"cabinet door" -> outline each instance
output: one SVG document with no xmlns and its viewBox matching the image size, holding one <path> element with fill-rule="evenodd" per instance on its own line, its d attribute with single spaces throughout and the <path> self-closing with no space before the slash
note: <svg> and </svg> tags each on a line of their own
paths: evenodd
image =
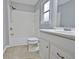
<svg viewBox="0 0 79 59">
<path fill-rule="evenodd" d="M 52 44 L 51 47 L 50 51 L 51 49 L 50 54 L 50 59 L 75 59 L 75 57 L 73 56 L 68 52 L 60 47 L 59 49 L 57 46 L 56 46 Z M 60 48 L 61 48 L 61 49 L 60 50 Z"/>
<path fill-rule="evenodd" d="M 41 59 L 49 59 L 49 42 L 45 40 L 41 39 L 40 40 L 40 55 Z"/>
</svg>

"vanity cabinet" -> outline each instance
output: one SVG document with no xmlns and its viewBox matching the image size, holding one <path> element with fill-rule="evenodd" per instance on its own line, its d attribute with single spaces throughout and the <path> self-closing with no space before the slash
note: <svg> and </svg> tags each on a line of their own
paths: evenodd
<svg viewBox="0 0 79 59">
<path fill-rule="evenodd" d="M 42 58 L 40 59 L 75 59 L 75 42 L 76 41 L 65 38 L 54 35 L 49 34 L 41 32 L 40 38 L 41 36 L 42 39 L 40 41 L 40 50 L 41 48 L 40 53 L 42 54 L 40 54 Z M 48 48 L 45 47 L 49 46 L 48 47 Z"/>
<path fill-rule="evenodd" d="M 56 46 L 52 44 L 51 43 L 50 55 L 50 59 L 75 59 L 69 52 L 60 47 L 59 49 L 57 46 Z"/>
<path fill-rule="evenodd" d="M 40 40 L 40 53 L 41 59 L 49 59 L 49 41 L 41 39 Z"/>
<path fill-rule="evenodd" d="M 45 40 L 42 40 L 41 38 L 40 43 L 40 53 L 41 59 L 75 59 L 74 55 L 69 52 L 70 51 L 63 49 L 65 48 L 55 45 L 55 44 Z"/>
</svg>

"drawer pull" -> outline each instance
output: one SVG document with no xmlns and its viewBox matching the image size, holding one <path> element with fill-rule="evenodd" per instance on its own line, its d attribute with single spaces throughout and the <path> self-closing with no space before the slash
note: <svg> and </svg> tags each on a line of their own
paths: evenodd
<svg viewBox="0 0 79 59">
<path fill-rule="evenodd" d="M 48 46 L 45 47 L 48 48 Z"/>
<path fill-rule="evenodd" d="M 58 53 L 56 54 L 62 59 L 66 59 Z"/>
</svg>

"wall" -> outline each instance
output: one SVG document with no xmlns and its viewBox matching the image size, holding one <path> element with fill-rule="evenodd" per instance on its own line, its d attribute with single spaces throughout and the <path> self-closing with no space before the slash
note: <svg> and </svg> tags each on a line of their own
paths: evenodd
<svg viewBox="0 0 79 59">
<path fill-rule="evenodd" d="M 25 4 L 14 2 L 12 2 L 12 5 L 18 10 L 28 12 L 34 12 L 34 6 L 33 5 Z"/>
<path fill-rule="evenodd" d="M 38 36 L 39 38 L 39 30 L 40 32 L 39 23 L 39 16 L 40 18 L 39 14 L 40 12 L 38 8 L 35 12 L 34 19 L 34 32 L 35 36 Z"/>
<path fill-rule="evenodd" d="M 12 13 L 12 20 L 11 19 L 9 20 L 10 22 L 9 23 L 11 23 L 9 24 L 9 27 L 12 27 L 15 28 L 12 31 L 9 31 L 9 42 L 10 42 L 10 44 L 23 44 L 27 42 L 27 37 L 29 37 L 29 36 L 39 36 L 39 29 L 38 28 L 39 28 L 39 20 L 38 20 L 39 19 L 39 9 L 38 8 L 39 8 L 39 0 L 34 7 L 33 5 L 29 5 L 29 4 L 21 4 L 21 3 L 14 2 L 12 4 L 17 9 L 13 11 L 11 10 L 11 13 Z M 11 36 L 11 33 L 13 36 Z M 11 15 L 10 15 L 11 16 Z M 38 30 L 37 30 L 38 29 Z"/>
<path fill-rule="evenodd" d="M 33 12 L 29 12 L 25 11 L 27 12 L 17 10 L 13 10 L 12 13 L 12 23 L 9 24 L 13 27 L 13 28 L 12 32 L 11 30 L 9 34 L 13 33 L 13 36 L 9 35 L 10 40 L 10 44 L 15 44 L 18 43 L 16 44 L 21 43 L 26 43 L 27 41 L 27 37 L 32 36 L 34 36 L 34 13 Z"/>
<path fill-rule="evenodd" d="M 73 0 L 69 1 L 69 2 L 59 6 L 59 10 L 61 14 L 61 22 L 60 26 L 71 27 L 75 27 L 75 0 Z"/>
<path fill-rule="evenodd" d="M 8 4 L 7 0 L 3 0 L 3 48 L 5 48 L 5 46 L 9 44 L 9 39 L 8 36 L 9 38 L 8 33 L 8 10 L 7 6 L 8 8 Z"/>
</svg>

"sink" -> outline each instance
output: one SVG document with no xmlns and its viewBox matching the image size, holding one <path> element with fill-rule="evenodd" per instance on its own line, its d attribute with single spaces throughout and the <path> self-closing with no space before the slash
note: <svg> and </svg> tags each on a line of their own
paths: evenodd
<svg viewBox="0 0 79 59">
<path fill-rule="evenodd" d="M 69 28 L 57 27 L 58 28 L 50 29 L 39 29 L 43 32 L 45 32 L 53 34 L 64 37 L 71 39 L 75 39 L 75 28 Z"/>
<path fill-rule="evenodd" d="M 64 31 L 71 31 L 71 28 L 64 28 Z"/>
</svg>

